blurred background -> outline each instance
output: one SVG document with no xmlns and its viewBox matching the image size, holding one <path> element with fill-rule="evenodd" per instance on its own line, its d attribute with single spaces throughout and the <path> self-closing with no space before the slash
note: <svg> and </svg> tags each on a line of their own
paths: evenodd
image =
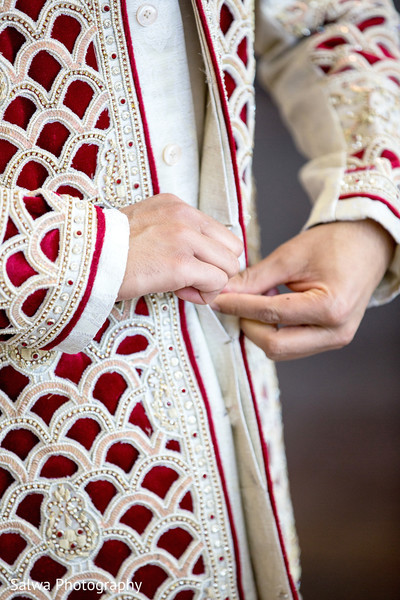
<svg viewBox="0 0 400 600">
<path fill-rule="evenodd" d="M 344 349 L 296 361 L 278 364 L 291 489 L 302 555 L 302 593 L 305 600 L 400 600 L 400 298 L 388 305 L 368 310 L 356 337 L 352 344 Z M 258 89 L 256 122 L 255 174 L 258 191 L 258 206 L 263 238 L 263 256 L 298 232 L 307 219 L 309 203 L 298 182 L 296 175 L 304 160 L 296 151 L 269 97 Z"/>
</svg>

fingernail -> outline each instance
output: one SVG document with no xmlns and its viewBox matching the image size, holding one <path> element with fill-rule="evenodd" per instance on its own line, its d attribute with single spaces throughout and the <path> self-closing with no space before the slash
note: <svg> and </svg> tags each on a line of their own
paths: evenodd
<svg viewBox="0 0 400 600">
<path fill-rule="evenodd" d="M 275 288 L 272 288 L 265 293 L 263 294 L 266 296 L 272 296 L 279 295 L 280 293 L 279 289 L 277 287 L 273 287 Z"/>
</svg>

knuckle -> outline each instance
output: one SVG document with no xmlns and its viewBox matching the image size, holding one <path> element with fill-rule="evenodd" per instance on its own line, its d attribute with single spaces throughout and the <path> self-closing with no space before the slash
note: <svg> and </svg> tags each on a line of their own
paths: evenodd
<svg viewBox="0 0 400 600">
<path fill-rule="evenodd" d="M 278 324 L 279 324 L 281 320 L 281 316 L 278 310 L 274 307 L 265 307 L 261 309 L 260 309 L 258 317 L 260 321 L 267 323 Z"/>
<path fill-rule="evenodd" d="M 344 327 L 339 330 L 336 337 L 336 343 L 335 348 L 340 349 L 350 344 L 353 340 L 355 335 L 355 331 L 353 327 Z"/>
<path fill-rule="evenodd" d="M 217 271 L 219 272 L 216 272 L 215 276 L 212 282 L 214 284 L 213 287 L 214 288 L 210 291 L 221 290 L 227 285 L 229 279 L 227 274 L 224 272 L 220 270 Z"/>
<path fill-rule="evenodd" d="M 187 258 L 192 255 L 189 251 L 190 245 L 190 231 L 188 227 L 182 218 L 178 217 L 174 223 L 173 227 L 173 231 L 170 232 L 171 240 L 177 248 L 176 252 L 178 256 L 184 256 Z"/>
<path fill-rule="evenodd" d="M 161 200 L 160 201 L 172 203 L 179 205 L 179 204 L 183 204 L 183 202 L 179 197 L 174 194 L 170 193 L 162 193 L 157 197 Z"/>
<path fill-rule="evenodd" d="M 234 277 L 239 271 L 240 266 L 239 263 L 238 259 L 234 255 L 230 253 L 228 258 L 227 275 L 230 277 Z"/>
<path fill-rule="evenodd" d="M 264 351 L 269 358 L 274 361 L 278 361 L 282 359 L 283 353 L 283 349 L 281 344 L 279 340 L 275 336 L 271 336 L 265 343 Z"/>
<path fill-rule="evenodd" d="M 181 276 L 185 278 L 185 281 L 191 279 L 191 274 L 194 270 L 191 262 L 191 257 L 185 251 L 181 250 L 176 250 L 174 261 L 177 273 Z"/>
<path fill-rule="evenodd" d="M 340 300 L 336 298 L 327 303 L 323 312 L 323 318 L 325 322 L 328 326 L 334 327 L 338 327 L 344 324 L 347 320 L 349 316 L 349 308 L 346 302 Z"/>
<path fill-rule="evenodd" d="M 244 249 L 244 245 L 242 240 L 232 233 L 232 242 L 233 240 L 232 246 L 232 250 L 237 257 L 239 257 L 242 253 Z"/>
</svg>

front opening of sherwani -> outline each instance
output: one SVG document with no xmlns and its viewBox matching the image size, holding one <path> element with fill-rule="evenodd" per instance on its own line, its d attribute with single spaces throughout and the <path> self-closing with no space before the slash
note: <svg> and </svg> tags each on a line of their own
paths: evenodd
<svg viewBox="0 0 400 600">
<path fill-rule="evenodd" d="M 0 600 L 94 599 L 215 600 L 278 600 L 299 598 L 298 552 L 287 483 L 276 379 L 273 364 L 240 333 L 238 318 L 218 316 L 209 306 L 196 306 L 166 292 L 116 303 L 128 253 L 128 220 L 120 209 L 162 192 L 173 193 L 225 225 L 245 242 L 242 267 L 257 254 L 251 169 L 254 123 L 254 42 L 255 8 L 251 0 L 3 0 L 0 4 L 0 109 L 1 239 L 0 326 Z M 398 199 L 394 187 L 394 143 L 383 126 L 378 142 L 370 143 L 367 121 L 360 118 L 370 105 L 368 93 L 358 94 L 354 78 L 364 76 L 367 88 L 377 78 L 389 103 L 396 85 L 392 27 L 395 17 L 390 4 L 331 3 L 323 0 L 315 2 L 262 2 L 257 7 L 263 73 L 305 153 L 313 159 L 304 172 L 305 183 L 316 204 L 308 225 L 334 219 L 373 218 L 398 235 Z M 372 70 L 371 54 L 361 54 L 351 74 L 334 79 L 338 59 L 333 42 L 340 32 L 345 44 L 367 40 L 385 68 Z M 347 98 L 356 96 L 353 116 L 342 115 Z M 394 276 L 381 287 L 381 296 L 393 292 Z M 309 123 L 318 121 L 318 140 Z"/>
</svg>

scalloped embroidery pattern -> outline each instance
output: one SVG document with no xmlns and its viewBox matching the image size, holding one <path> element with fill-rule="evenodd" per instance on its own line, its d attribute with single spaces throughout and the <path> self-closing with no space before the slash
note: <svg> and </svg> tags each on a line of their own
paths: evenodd
<svg viewBox="0 0 400 600">
<path fill-rule="evenodd" d="M 87 581 L 110 585 L 116 582 L 141 581 L 141 597 L 163 599 L 237 598 L 234 555 L 229 522 L 204 405 L 183 344 L 177 303 L 171 294 L 163 294 L 116 306 L 90 346 L 74 356 L 52 352 L 37 357 L 29 350 L 10 348 L 0 358 L 0 499 L 0 578 L 3 592 L 11 587 L 13 579 L 47 583 L 52 590 L 35 590 L 37 598 L 62 597 L 74 599 L 74 592 L 56 590 L 57 577 L 72 584 Z M 28 172 L 47 188 L 82 196 L 84 201 L 95 198 L 98 188 L 116 205 L 140 200 L 152 191 L 136 96 L 130 78 L 126 48 L 118 33 L 123 31 L 118 3 L 4 0 L 0 17 L 0 42 L 9 54 L 0 60 L 0 97 L 3 119 L 1 136 L 5 143 L 3 183 L 15 186 Z M 1 38 L 3 30 L 10 27 L 16 30 Z"/>
</svg>

